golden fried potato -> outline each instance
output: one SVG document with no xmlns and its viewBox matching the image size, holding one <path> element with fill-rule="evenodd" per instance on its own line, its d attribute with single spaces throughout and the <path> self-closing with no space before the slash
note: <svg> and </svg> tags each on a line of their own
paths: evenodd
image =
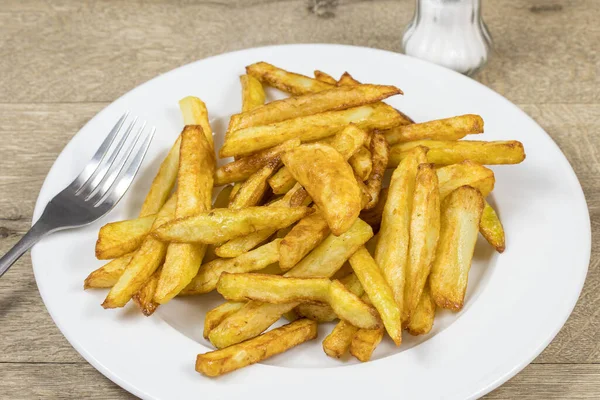
<svg viewBox="0 0 600 400">
<path fill-rule="evenodd" d="M 480 223 L 480 232 L 489 244 L 495 248 L 497 252 L 502 253 L 505 249 L 505 233 L 501 222 L 496 212 L 486 200 Z"/>
<path fill-rule="evenodd" d="M 102 260 L 117 258 L 136 250 L 137 250 L 149 232 L 156 217 L 155 213 L 148 216 L 135 219 L 114 222 L 104 225 L 99 232 L 95 248 L 96 258 Z"/>
<path fill-rule="evenodd" d="M 281 239 L 276 239 L 254 250 L 234 258 L 222 259 L 217 259 L 201 266 L 198 273 L 180 294 L 185 295 L 193 295 L 207 293 L 215 289 L 220 276 L 223 272 L 232 273 L 243 273 L 261 270 L 271 264 L 276 263 L 279 259 L 279 248 Z"/>
<path fill-rule="evenodd" d="M 462 163 L 451 165 L 437 169 L 436 173 L 438 177 L 440 194 L 441 201 L 450 193 L 460 187 L 466 185 L 471 186 L 479 190 L 485 198 L 493 190 L 495 183 L 495 179 L 493 171 L 479 164 L 469 161 L 464 161 Z"/>
<path fill-rule="evenodd" d="M 385 137 L 380 133 L 374 133 L 371 138 L 370 149 L 372 157 L 372 170 L 367 180 L 366 179 L 367 192 L 371 198 L 371 199 L 363 209 L 373 209 L 378 203 L 385 172 L 388 162 L 390 149 Z"/>
<path fill-rule="evenodd" d="M 196 362 L 196 370 L 204 375 L 212 377 L 218 376 L 264 360 L 272 356 L 283 352 L 297 345 L 317 337 L 317 323 L 306 319 L 302 319 L 268 332 L 255 338 L 228 348 L 214 351 L 207 353 L 198 355 Z"/>
<path fill-rule="evenodd" d="M 348 159 L 348 163 L 350 164 L 356 175 L 361 181 L 367 180 L 371 174 L 373 166 L 372 154 L 370 150 L 363 146 L 351 157 Z"/>
<path fill-rule="evenodd" d="M 486 165 L 507 164 L 517 164 L 521 162 L 525 159 L 524 149 L 522 143 L 517 141 L 453 141 L 418 140 L 414 141 L 395 144 L 391 149 L 389 163 L 388 167 L 396 166 L 405 155 L 406 151 L 417 146 L 426 146 L 429 150 L 427 155 L 429 162 L 441 165 L 455 164 L 467 160 Z"/>
<path fill-rule="evenodd" d="M 362 210 L 360 214 L 359 213 L 359 218 L 368 223 L 372 228 L 375 233 L 379 232 L 382 216 L 384 208 L 387 198 L 389 190 L 388 188 L 384 188 L 380 191 L 379 198 L 377 204 L 373 208 L 366 210 Z"/>
<path fill-rule="evenodd" d="M 258 205 L 261 201 L 267 192 L 268 186 L 267 180 L 279 166 L 280 161 L 278 159 L 277 162 L 272 162 L 268 163 L 262 168 L 251 176 L 242 184 L 237 192 L 234 196 L 229 205 L 229 209 L 239 209 Z"/>
<path fill-rule="evenodd" d="M 110 308 L 123 307 L 131 298 L 139 290 L 162 263 L 166 253 L 167 244 L 157 240 L 149 234 L 135 253 L 123 273 L 108 294 L 102 305 L 105 308 Z M 177 201 L 177 195 L 173 195 L 163 206 L 159 212 L 152 228 L 154 230 L 174 217 Z"/>
<path fill-rule="evenodd" d="M 339 235 L 345 232 L 357 219 L 361 209 L 360 198 L 360 191 L 350 167 L 339 153 L 329 146 L 317 144 L 303 145 L 289 151 L 282 156 L 282 160 L 293 176 L 306 190 L 312 199 L 319 208 L 333 233 Z"/>
<path fill-rule="evenodd" d="M 361 83 L 353 78 L 348 72 L 344 72 L 342 76 L 340 78 L 337 83 L 338 86 L 353 86 L 360 85 Z"/>
<path fill-rule="evenodd" d="M 95 288 L 111 288 L 118 280 L 133 257 L 133 252 L 122 256 L 111 261 L 90 273 L 84 282 L 84 289 Z"/>
<path fill-rule="evenodd" d="M 379 345 L 383 337 L 384 331 L 383 327 L 375 329 L 360 329 L 357 331 L 352 339 L 349 350 L 352 355 L 362 362 L 366 362 L 369 361 L 375 348 Z"/>
<path fill-rule="evenodd" d="M 152 235 L 158 239 L 165 241 L 179 243 L 200 243 L 211 244 L 220 243 L 227 240 L 265 229 L 281 229 L 312 213 L 313 209 L 306 207 L 287 208 L 283 207 L 249 207 L 244 209 L 235 210 L 229 209 L 216 209 L 208 212 L 204 212 L 191 217 L 179 218 L 167 223 L 153 231 Z"/>
<path fill-rule="evenodd" d="M 440 233 L 440 198 L 437 177 L 433 165 L 429 164 L 420 164 L 417 172 L 411 216 L 410 229 L 410 238 L 406 274 L 404 308 L 403 315 L 410 317 L 416 308 L 426 283 L 435 257 L 438 240 Z"/>
<path fill-rule="evenodd" d="M 332 85 L 320 81 L 306 76 L 286 71 L 264 62 L 259 62 L 246 67 L 246 73 L 254 77 L 263 83 L 293 95 L 301 95 L 309 93 L 315 93 L 324 90 L 330 89 Z"/>
<path fill-rule="evenodd" d="M 245 302 L 225 302 L 208 312 L 205 317 L 204 323 L 203 338 L 208 339 L 210 331 L 220 324 L 224 319 L 233 314 L 243 307 L 245 304 Z"/>
<path fill-rule="evenodd" d="M 431 292 L 436 304 L 440 307 L 458 311 L 463 307 L 470 268 L 484 205 L 484 198 L 478 190 L 468 186 L 464 186 L 455 190 L 444 200 L 442 208 L 440 242 L 438 246 L 430 277 Z"/>
<path fill-rule="evenodd" d="M 484 132 L 484 121 L 479 115 L 469 114 L 419 123 L 403 125 L 393 128 L 384 132 L 385 137 L 390 145 L 393 145 L 400 142 L 405 142 L 425 139 L 438 140 L 458 140 L 469 134 L 478 134 Z"/>
<path fill-rule="evenodd" d="M 397 111 L 384 103 L 375 103 L 338 111 L 329 111 L 317 114 L 292 119 L 263 126 L 257 126 L 245 128 L 230 132 L 226 135 L 225 142 L 219 153 L 221 157 L 241 156 L 278 145 L 290 139 L 297 138 L 304 142 L 322 139 L 336 134 L 349 124 L 354 123 L 360 128 L 366 130 L 390 128 L 396 126 L 401 122 L 401 118 Z"/>
<path fill-rule="evenodd" d="M 367 329 L 373 329 L 383 326 L 376 309 L 362 301 L 359 297 L 350 292 L 340 281 L 335 280 L 331 282 L 329 296 L 329 304 L 340 319 L 345 320 L 358 328 Z"/>
<path fill-rule="evenodd" d="M 159 305 L 159 304 L 154 301 L 154 296 L 156 292 L 157 285 L 162 271 L 161 267 L 155 271 L 149 279 L 132 298 L 135 303 L 145 316 L 149 316 L 152 315 Z"/>
<path fill-rule="evenodd" d="M 219 192 L 213 204 L 213 208 L 228 208 L 230 194 L 231 194 L 233 189 L 233 185 L 225 185 Z"/>
<path fill-rule="evenodd" d="M 418 168 L 426 159 L 426 151 L 422 146 L 412 150 L 410 154 L 403 160 L 393 174 L 390 183 L 389 190 L 382 214 L 378 241 L 375 251 L 375 260 L 381 269 L 388 284 L 391 288 L 396 302 L 402 312 L 404 311 L 404 292 L 408 259 L 408 253 L 410 237 L 410 219 L 415 188 L 415 182 Z M 408 317 L 403 315 L 403 322 Z"/>
<path fill-rule="evenodd" d="M 350 257 L 350 263 L 364 290 L 378 312 L 388 333 L 397 346 L 401 345 L 402 337 L 402 333 L 401 310 L 396 302 L 391 288 L 386 281 L 379 267 L 375 261 L 364 246 Z"/>
<path fill-rule="evenodd" d="M 264 90 L 261 83 L 257 79 L 252 76 L 248 75 L 240 75 L 240 81 L 242 88 L 242 112 L 250 111 L 261 106 L 265 103 L 266 97 Z"/>
<path fill-rule="evenodd" d="M 429 333 L 433 325 L 436 310 L 436 306 L 432 296 L 429 283 L 424 287 L 424 289 L 418 304 L 415 310 L 412 314 L 408 323 L 407 329 L 410 334 L 414 336 L 421 335 Z"/>
<path fill-rule="evenodd" d="M 336 79 L 334 78 L 330 75 L 324 72 L 319 70 L 315 70 L 314 73 L 314 78 L 322 82 L 330 84 L 335 86 L 337 83 Z"/>
<path fill-rule="evenodd" d="M 401 90 L 393 86 L 373 85 L 359 85 L 355 86 L 335 87 L 328 90 L 274 101 L 253 110 L 231 116 L 228 132 L 251 127 L 268 125 L 290 119 L 308 116 L 329 111 L 342 110 L 376 102 L 397 94 L 402 94 Z"/>
<path fill-rule="evenodd" d="M 197 97 L 189 96 L 179 100 L 180 111 L 181 110 L 184 121 L 184 125 L 199 125 L 202 129 L 202 131 L 210 148 L 214 151 L 213 133 L 209 121 L 208 112 L 205 103 Z"/>
<path fill-rule="evenodd" d="M 282 153 L 300 145 L 301 141 L 295 138 L 284 142 L 280 145 L 269 148 L 248 156 L 240 158 L 234 161 L 220 167 L 216 170 L 214 181 L 215 186 L 223 185 L 228 183 L 244 181 L 267 164 L 271 162 L 278 162 Z"/>
<path fill-rule="evenodd" d="M 358 329 L 347 321 L 341 320 L 336 325 L 331 333 L 322 342 L 324 352 L 329 356 L 335 358 L 339 358 L 347 353 L 353 338 Z"/>
<path fill-rule="evenodd" d="M 372 231 L 369 225 L 358 219 L 349 230 L 340 236 L 330 235 L 297 265 L 285 273 L 284 276 L 301 278 L 308 277 L 331 277 L 355 251 L 372 237 Z M 226 319 L 211 331 L 208 339 L 218 348 L 226 347 L 259 335 L 283 315 L 298 305 L 298 303 L 278 304 L 272 304 L 250 301 L 240 310 Z"/>
<path fill-rule="evenodd" d="M 282 240 L 280 248 L 280 257 L 279 262 L 282 269 L 287 270 L 293 267 L 328 236 L 330 232 L 327 222 L 319 211 L 300 220 Z"/>
</svg>

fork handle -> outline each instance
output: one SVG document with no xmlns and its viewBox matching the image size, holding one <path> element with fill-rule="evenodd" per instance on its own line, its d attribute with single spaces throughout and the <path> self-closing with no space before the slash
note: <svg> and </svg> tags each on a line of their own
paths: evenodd
<svg viewBox="0 0 600 400">
<path fill-rule="evenodd" d="M 40 218 L 24 236 L 0 259 L 0 277 L 27 251 L 41 239 L 41 238 L 53 230 L 46 224 Z"/>
</svg>

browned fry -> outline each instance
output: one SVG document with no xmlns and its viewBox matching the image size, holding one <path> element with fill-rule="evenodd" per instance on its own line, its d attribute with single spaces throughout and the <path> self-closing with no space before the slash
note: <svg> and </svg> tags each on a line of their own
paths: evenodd
<svg viewBox="0 0 600 400">
<path fill-rule="evenodd" d="M 330 75 L 324 72 L 319 70 L 314 70 L 314 75 L 315 79 L 319 80 L 319 81 L 327 83 L 331 85 L 336 85 L 337 81 Z"/>
<path fill-rule="evenodd" d="M 469 134 L 476 134 L 483 133 L 484 129 L 483 119 L 479 115 L 469 114 L 448 118 L 399 126 L 384 132 L 386 138 L 390 145 L 398 143 L 424 139 L 441 140 L 458 140 Z"/>
<path fill-rule="evenodd" d="M 106 224 L 100 229 L 95 249 L 96 258 L 104 260 L 117 258 L 134 251 L 137 250 L 149 232 L 156 218 L 155 214 L 130 220 L 119 221 Z"/>
<path fill-rule="evenodd" d="M 262 106 L 265 102 L 266 96 L 263 88 L 261 83 L 257 79 L 252 76 L 248 75 L 240 75 L 240 81 L 242 88 L 242 112 L 250 111 L 258 107 Z"/>
<path fill-rule="evenodd" d="M 368 223 L 372 228 L 375 233 L 379 232 L 382 216 L 384 208 L 388 195 L 388 188 L 383 188 L 380 192 L 378 201 L 376 206 L 368 210 L 362 210 L 359 216 L 362 220 Z"/>
<path fill-rule="evenodd" d="M 225 319 L 242 308 L 245 302 L 225 302 L 208 312 L 205 317 L 204 324 L 203 337 L 208 339 L 210 331 L 221 323 Z"/>
<path fill-rule="evenodd" d="M 353 338 L 358 329 L 358 328 L 343 320 L 338 322 L 331 333 L 322 342 L 324 352 L 329 356 L 335 358 L 339 358 L 347 353 Z"/>
<path fill-rule="evenodd" d="M 134 253 L 130 253 L 122 256 L 111 261 L 89 274 L 84 283 L 84 289 L 95 288 L 111 288 L 116 283 L 131 260 Z"/>
<path fill-rule="evenodd" d="M 358 178 L 362 181 L 367 180 L 371 174 L 373 167 L 373 163 L 371 151 L 365 147 L 361 147 L 353 156 L 348 159 L 348 162 L 351 166 Z"/>
<path fill-rule="evenodd" d="M 149 316 L 153 314 L 156 308 L 160 305 L 153 300 L 162 269 L 163 268 L 159 268 L 152 275 L 149 279 L 132 298 L 137 305 L 145 316 Z"/>
<path fill-rule="evenodd" d="M 313 214 L 308 216 L 299 221 L 283 239 L 280 248 L 280 257 L 279 261 L 281 269 L 288 270 L 294 266 L 329 235 L 330 231 L 326 221 L 318 210 Z"/>
<path fill-rule="evenodd" d="M 382 340 L 384 332 L 384 327 L 374 329 L 359 329 L 355 334 L 350 345 L 349 352 L 355 357 L 362 362 L 366 362 L 370 360 L 373 352 Z"/>
<path fill-rule="evenodd" d="M 480 231 L 483 236 L 488 242 L 491 245 L 501 254 L 505 249 L 505 235 L 503 226 L 496 212 L 486 200 L 480 224 Z"/>
<path fill-rule="evenodd" d="M 436 310 L 436 306 L 432 296 L 429 283 L 427 283 L 424 289 L 418 304 L 415 310 L 411 316 L 407 328 L 408 332 L 413 336 L 426 334 L 429 333 L 433 325 Z"/>
<path fill-rule="evenodd" d="M 300 95 L 310 93 L 314 93 L 328 89 L 332 87 L 331 85 L 306 76 L 286 71 L 264 62 L 259 62 L 246 67 L 247 74 L 253 76 L 263 83 L 293 95 Z"/>
<path fill-rule="evenodd" d="M 338 86 L 353 86 L 360 85 L 361 83 L 353 78 L 348 72 L 344 72 L 340 78 L 337 83 Z"/>
<path fill-rule="evenodd" d="M 276 160 L 268 163 L 262 168 L 247 179 L 240 187 L 229 204 L 229 209 L 237 209 L 259 205 L 264 196 L 268 188 L 267 180 L 279 166 L 280 160 Z"/>
<path fill-rule="evenodd" d="M 449 193 L 462 186 L 466 185 L 471 186 L 479 190 L 485 198 L 494 189 L 495 180 L 493 171 L 479 164 L 469 161 L 464 162 L 443 167 L 436 170 L 439 183 L 440 197 L 442 201 Z"/>
<path fill-rule="evenodd" d="M 388 163 L 390 149 L 384 136 L 379 133 L 375 133 L 372 135 L 370 147 L 372 158 L 372 170 L 366 182 L 367 187 L 367 191 L 371 198 L 371 199 L 364 209 L 373 209 L 378 203 L 385 171 Z"/>
<path fill-rule="evenodd" d="M 268 332 L 255 338 L 224 349 L 218 350 L 203 354 L 198 354 L 196 362 L 196 371 L 211 377 L 219 376 L 224 374 L 261 361 L 266 359 L 272 356 L 283 352 L 299 344 L 317 337 L 317 323 L 306 319 L 302 319 Z"/>
</svg>

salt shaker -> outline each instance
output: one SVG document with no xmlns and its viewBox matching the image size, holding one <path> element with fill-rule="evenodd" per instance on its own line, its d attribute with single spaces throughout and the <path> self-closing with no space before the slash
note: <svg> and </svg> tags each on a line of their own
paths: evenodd
<svg viewBox="0 0 600 400">
<path fill-rule="evenodd" d="M 402 43 L 405 54 L 433 62 L 467 75 L 473 75 L 483 67 L 487 61 L 492 47 L 492 40 L 489 32 L 481 16 L 481 0 L 416 0 L 416 6 L 413 18 L 404 32 Z"/>
</svg>

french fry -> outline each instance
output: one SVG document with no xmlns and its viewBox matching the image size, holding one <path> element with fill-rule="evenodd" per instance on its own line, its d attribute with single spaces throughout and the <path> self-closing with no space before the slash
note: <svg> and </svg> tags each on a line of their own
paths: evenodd
<svg viewBox="0 0 600 400">
<path fill-rule="evenodd" d="M 497 252 L 502 253 L 505 249 L 505 235 L 503 226 L 496 212 L 486 200 L 480 223 L 480 232 L 489 244 L 495 248 Z"/>
<path fill-rule="evenodd" d="M 239 189 L 234 196 L 229 205 L 229 209 L 239 209 L 258 205 L 264 197 L 268 187 L 267 179 L 272 175 L 279 165 L 280 161 L 275 162 L 269 162 L 262 168 L 248 178 L 245 182 L 240 185 Z"/>
<path fill-rule="evenodd" d="M 326 304 L 316 304 L 302 303 L 295 308 L 295 310 L 299 316 L 311 319 L 320 322 L 329 322 L 338 318 L 338 316 L 330 306 Z M 357 296 L 361 297 L 364 293 L 364 290 L 360 282 L 354 273 L 350 273 L 350 274 L 339 279 L 342 284 L 351 292 Z M 337 275 L 342 270 L 340 269 L 335 275 Z"/>
<path fill-rule="evenodd" d="M 285 273 L 284 276 L 301 278 L 306 277 L 331 277 L 355 251 L 372 237 L 372 231 L 369 225 L 358 219 L 347 232 L 339 236 L 330 235 L 297 265 Z M 259 335 L 281 317 L 285 313 L 296 307 L 299 303 L 272 304 L 250 301 L 240 310 L 226 319 L 211 331 L 209 339 L 217 348 L 223 348 Z"/>
<path fill-rule="evenodd" d="M 284 270 L 288 270 L 294 266 L 329 235 L 330 231 L 326 221 L 319 211 L 316 212 L 300 220 L 283 239 L 280 246 L 280 256 L 279 261 L 280 267 Z"/>
<path fill-rule="evenodd" d="M 424 288 L 419 302 L 408 323 L 407 329 L 410 334 L 414 336 L 421 335 L 429 333 L 432 328 L 435 316 L 436 306 L 432 297 L 429 282 Z"/>
<path fill-rule="evenodd" d="M 157 215 L 153 214 L 148 216 L 130 220 L 119 221 L 106 224 L 100 229 L 95 249 L 96 258 L 102 260 L 118 258 L 133 251 L 137 250 L 149 232 Z"/>
<path fill-rule="evenodd" d="M 372 228 L 375 233 L 379 232 L 382 216 L 384 208 L 387 198 L 389 190 L 388 188 L 383 188 L 380 192 L 378 200 L 376 206 L 370 209 L 363 209 L 359 215 L 359 218 L 368 223 Z"/>
<path fill-rule="evenodd" d="M 227 348 L 198 355 L 196 361 L 196 370 L 204 375 L 211 377 L 219 376 L 224 374 L 261 361 L 266 359 L 272 356 L 283 352 L 297 345 L 317 337 L 317 323 L 306 319 L 302 319 L 273 330 L 248 341 Z"/>
<path fill-rule="evenodd" d="M 429 162 L 436 164 L 443 165 L 455 164 L 467 160 L 486 165 L 509 164 L 517 164 L 521 162 L 525 159 L 524 149 L 522 143 L 517 141 L 493 141 L 489 142 L 483 141 L 448 141 L 418 140 L 394 145 L 391 149 L 388 167 L 395 167 L 405 155 L 406 151 L 417 146 L 426 146 L 429 150 L 427 156 Z"/>
<path fill-rule="evenodd" d="M 201 126 L 204 135 L 211 149 L 214 151 L 213 133 L 209 121 L 208 112 L 205 103 L 197 97 L 189 96 L 179 100 L 180 111 L 181 110 L 184 122 L 184 125 L 197 125 Z"/>
<path fill-rule="evenodd" d="M 349 350 L 352 355 L 362 362 L 366 362 L 370 360 L 373 352 L 382 340 L 384 332 L 383 327 L 375 329 L 360 329 L 357 331 L 352 339 Z"/>
<path fill-rule="evenodd" d="M 348 159 L 348 162 L 351 166 L 358 178 L 362 181 L 364 181 L 368 179 L 372 171 L 373 166 L 372 159 L 372 155 L 370 150 L 365 147 L 361 147 L 353 156 Z"/>
<path fill-rule="evenodd" d="M 298 278 L 259 274 L 231 274 L 224 272 L 219 279 L 216 290 L 226 299 L 232 301 L 238 301 L 253 300 L 273 304 L 283 304 L 295 302 L 309 302 L 328 303 L 340 318 L 360 328 L 372 329 L 378 327 L 380 323 L 377 313 L 374 309 L 364 303 L 337 280 L 331 281 L 326 278 Z"/>
<path fill-rule="evenodd" d="M 252 76 L 248 75 L 240 75 L 240 81 L 242 88 L 242 112 L 250 111 L 261 106 L 265 103 L 266 97 L 264 90 L 261 83 L 257 79 Z"/>
<path fill-rule="evenodd" d="M 220 324 L 226 318 L 236 312 L 244 306 L 245 302 L 225 302 L 208 312 L 205 317 L 204 323 L 203 338 L 208 339 L 210 331 Z"/>
<path fill-rule="evenodd" d="M 143 285 L 137 293 L 133 295 L 132 299 L 140 309 L 145 316 L 149 316 L 152 315 L 159 305 L 159 304 L 154 301 L 154 297 L 159 279 L 163 268 L 158 268 L 152 275 L 148 281 Z"/>
<path fill-rule="evenodd" d="M 336 79 L 334 78 L 330 75 L 324 72 L 319 70 L 314 70 L 314 75 L 315 79 L 319 80 L 319 81 L 327 83 L 331 85 L 336 85 L 337 83 Z"/>
<path fill-rule="evenodd" d="M 379 196 L 381 191 L 384 175 L 388 162 L 390 149 L 384 136 L 379 133 L 375 133 L 372 135 L 370 147 L 372 158 L 372 169 L 366 181 L 367 191 L 371 198 L 371 199 L 364 208 L 365 209 L 375 208 L 379 200 Z"/>
<path fill-rule="evenodd" d="M 113 260 L 90 273 L 84 282 L 84 289 L 95 288 L 111 288 L 116 283 L 131 260 L 134 254 L 127 254 Z"/>
<path fill-rule="evenodd" d="M 167 223 L 153 231 L 152 235 L 158 239 L 163 241 L 179 243 L 197 243 L 214 244 L 223 242 L 230 239 L 266 229 L 281 229 L 312 213 L 313 209 L 306 207 L 287 208 L 283 207 L 247 207 L 249 208 L 235 210 L 229 209 L 217 209 L 207 212 L 203 212 L 194 216 L 176 219 Z"/>
<path fill-rule="evenodd" d="M 466 185 L 471 186 L 479 190 L 485 198 L 494 189 L 495 180 L 493 171 L 479 164 L 469 161 L 464 161 L 462 163 L 451 165 L 437 169 L 436 173 L 438 177 L 440 194 L 441 201 L 450 193 L 460 187 Z"/>
<path fill-rule="evenodd" d="M 213 208 L 226 208 L 228 207 L 230 194 L 231 194 L 233 189 L 233 185 L 227 185 L 222 188 L 219 192 L 213 204 Z"/>
<path fill-rule="evenodd" d="M 360 85 L 361 83 L 353 78 L 348 72 L 344 72 L 340 78 L 337 83 L 338 86 L 353 86 Z"/>
<path fill-rule="evenodd" d="M 217 169 L 215 173 L 215 186 L 223 185 L 228 183 L 244 181 L 259 170 L 265 165 L 271 162 L 276 162 L 280 160 L 281 154 L 301 144 L 300 139 L 291 139 L 281 144 L 239 159 L 224 165 Z"/>
<path fill-rule="evenodd" d="M 123 307 L 131 298 L 139 290 L 162 263 L 166 253 L 167 244 L 157 240 L 149 234 L 135 253 L 121 276 L 111 289 L 108 294 L 102 305 L 105 308 L 112 308 Z M 177 196 L 173 195 L 163 206 L 159 212 L 152 228 L 154 230 L 174 217 L 177 201 Z"/>
<path fill-rule="evenodd" d="M 439 307 L 457 311 L 463 308 L 469 273 L 481 217 L 484 207 L 484 199 L 478 190 L 468 186 L 464 186 L 454 191 L 444 200 L 442 209 L 440 242 L 436 254 L 431 273 L 430 282 L 432 295 L 435 302 Z"/>
<path fill-rule="evenodd" d="M 417 171 L 411 217 L 410 228 L 410 239 L 408 253 L 408 259 L 406 273 L 404 310 L 403 315 L 410 317 L 416 308 L 428 278 L 435 255 L 440 231 L 440 197 L 437 177 L 432 164 L 420 164 Z"/>
<path fill-rule="evenodd" d="M 347 353 L 353 338 L 358 329 L 354 326 L 346 321 L 342 320 L 336 325 L 331 333 L 324 339 L 322 344 L 324 352 L 329 356 L 335 358 L 340 358 Z"/>
<path fill-rule="evenodd" d="M 228 204 L 226 208 L 230 208 L 231 203 L 232 205 L 233 200 L 236 196 L 239 190 L 241 189 L 243 182 L 236 182 L 233 186 L 229 196 Z"/>
<path fill-rule="evenodd" d="M 317 114 L 287 120 L 269 125 L 249 127 L 230 132 L 226 137 L 225 142 L 219 153 L 221 157 L 241 156 L 255 152 L 278 145 L 290 139 L 297 138 L 304 142 L 322 139 L 336 134 L 346 126 L 352 123 L 356 124 L 359 128 L 367 130 L 378 129 L 386 129 L 396 126 L 403 120 L 396 110 L 384 103 L 375 103 L 338 111 L 329 111 Z"/>
<path fill-rule="evenodd" d="M 400 142 L 406 142 L 425 139 L 438 140 L 458 140 L 470 134 L 479 134 L 484 132 L 484 121 L 479 115 L 469 114 L 448 118 L 399 126 L 383 132 L 390 146 Z"/>
<path fill-rule="evenodd" d="M 281 239 L 275 239 L 273 241 L 247 253 L 241 255 L 235 258 L 221 259 L 214 260 L 206 264 L 202 265 L 198 273 L 180 294 L 184 295 L 193 295 L 205 293 L 215 290 L 218 280 L 222 273 L 245 273 L 260 270 L 279 260 L 279 248 Z"/>
<path fill-rule="evenodd" d="M 293 95 L 301 95 L 309 93 L 314 93 L 329 89 L 333 86 L 323 82 L 306 76 L 286 71 L 264 62 L 259 62 L 246 67 L 247 74 L 254 77 L 263 83 Z"/>
<path fill-rule="evenodd" d="M 360 281 L 364 290 L 378 312 L 388 333 L 396 345 L 399 346 L 402 340 L 402 333 L 401 310 L 395 300 L 392 290 L 386 281 L 380 269 L 365 247 L 363 246 L 352 255 L 349 260 L 354 272 Z"/>
<path fill-rule="evenodd" d="M 215 166 L 214 152 L 211 144 L 206 139 L 201 126 L 197 125 L 186 125 L 182 133 L 177 190 L 177 199 L 176 218 L 182 218 L 211 209 L 213 178 Z M 172 243 L 168 245 L 162 272 L 156 286 L 154 301 L 160 304 L 168 302 L 187 286 L 196 275 L 206 251 L 206 245 L 182 243 Z"/>
<path fill-rule="evenodd" d="M 410 155 L 405 158 L 393 173 L 390 184 L 386 202 L 382 213 L 379 239 L 375 251 L 375 260 L 381 269 L 386 281 L 391 288 L 396 302 L 402 312 L 404 312 L 404 290 L 406 282 L 406 277 L 410 232 L 410 219 L 415 189 L 415 183 L 418 167 L 426 158 L 425 148 L 419 147 L 411 151 Z M 401 319 L 406 320 L 407 316 L 403 315 Z"/>
<path fill-rule="evenodd" d="M 376 102 L 397 94 L 402 94 L 401 90 L 393 86 L 373 85 L 358 85 L 354 86 L 334 87 L 328 90 L 274 101 L 253 110 L 233 115 L 230 121 L 228 132 L 251 127 L 268 125 L 291 119 L 308 116 L 329 111 L 342 110 Z"/>
<path fill-rule="evenodd" d="M 361 209 L 360 198 L 360 191 L 350 167 L 336 150 L 326 145 L 313 144 L 311 145 L 303 145 L 289 151 L 282 156 L 282 160 L 292 175 L 306 190 L 312 199 L 319 208 L 333 233 L 338 236 L 348 230 L 357 219 Z"/>
</svg>

